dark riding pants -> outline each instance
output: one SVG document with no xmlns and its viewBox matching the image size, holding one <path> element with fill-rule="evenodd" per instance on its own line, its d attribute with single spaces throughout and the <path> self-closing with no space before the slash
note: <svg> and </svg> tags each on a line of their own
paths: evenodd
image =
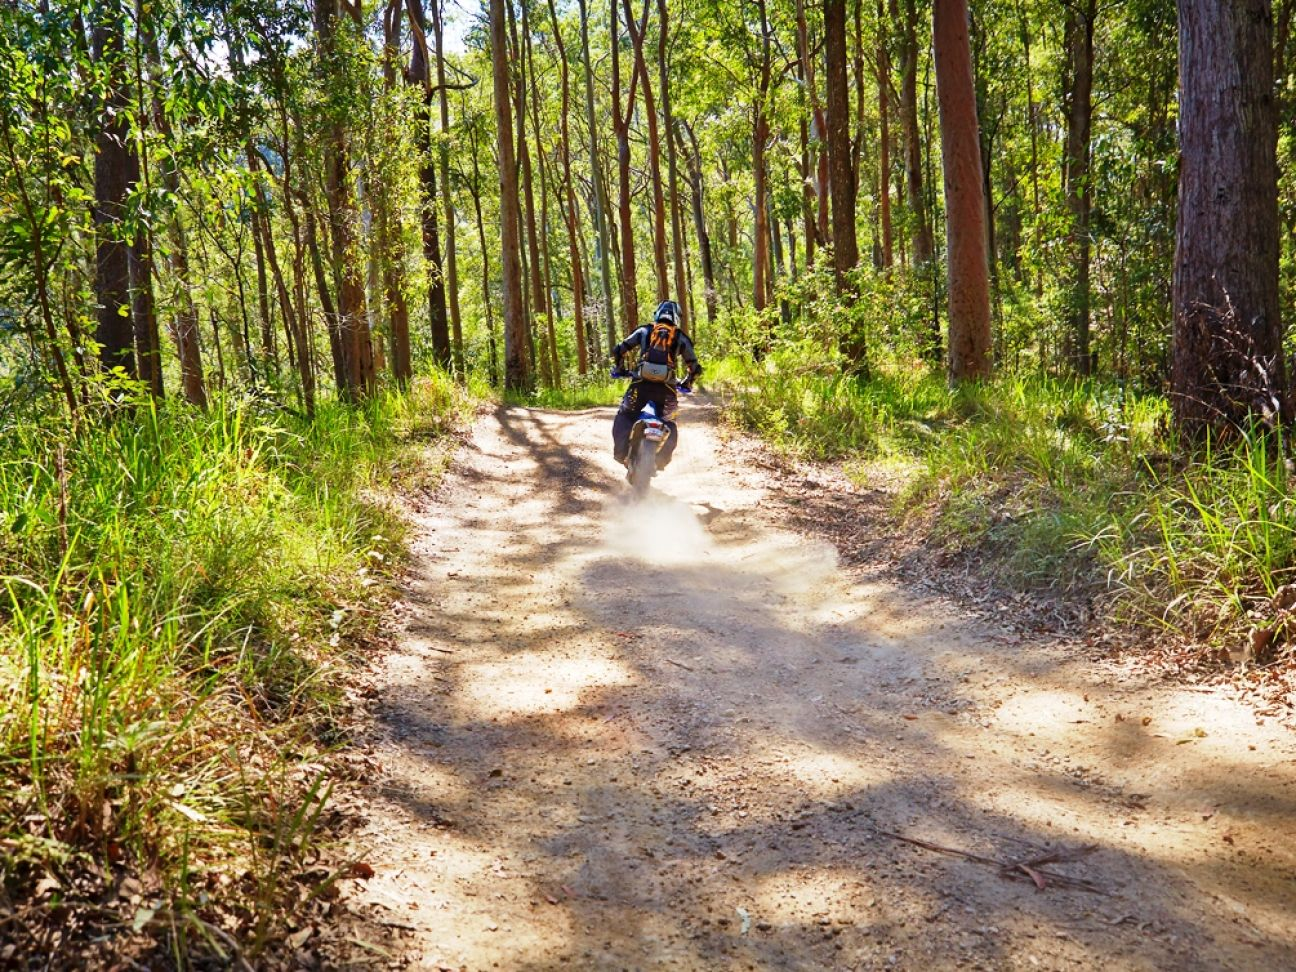
<svg viewBox="0 0 1296 972">
<path fill-rule="evenodd" d="M 670 433 L 657 454 L 657 470 L 664 469 L 670 462 L 678 441 L 678 428 L 673 419 L 678 407 L 678 398 L 675 389 L 666 383 L 636 379 L 631 384 L 623 398 L 613 424 L 614 457 L 623 463 L 628 455 L 630 434 L 641 411 L 648 402 L 653 402 Z"/>
</svg>

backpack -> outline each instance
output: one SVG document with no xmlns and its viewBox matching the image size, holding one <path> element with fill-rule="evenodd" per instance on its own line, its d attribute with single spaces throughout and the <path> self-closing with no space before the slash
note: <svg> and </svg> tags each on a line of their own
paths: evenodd
<svg viewBox="0 0 1296 972">
<path fill-rule="evenodd" d="M 654 323 L 649 333 L 647 345 L 642 356 L 639 371 L 640 378 L 656 382 L 668 382 L 674 371 L 676 350 L 679 328 L 671 322 L 663 320 Z"/>
</svg>

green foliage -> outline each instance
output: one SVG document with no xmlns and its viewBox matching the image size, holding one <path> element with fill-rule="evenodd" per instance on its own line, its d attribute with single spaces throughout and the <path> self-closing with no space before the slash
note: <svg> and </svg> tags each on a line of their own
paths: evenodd
<svg viewBox="0 0 1296 972">
<path fill-rule="evenodd" d="M 360 645 L 374 622 L 374 591 L 401 550 L 401 521 L 378 497 L 380 491 L 429 468 L 419 439 L 437 435 L 463 417 L 467 402 L 445 379 L 418 382 L 408 394 L 384 394 L 358 409 L 329 404 L 310 423 L 256 405 L 221 398 L 208 414 L 140 402 L 130 414 L 69 429 L 35 415 L 9 413 L 0 427 L 0 833 L 0 870 L 11 891 L 82 856 L 107 868 L 157 871 L 180 934 L 205 912 L 196 889 L 226 887 L 202 877 L 207 871 L 228 874 L 231 899 L 208 904 L 252 912 L 249 939 L 264 935 L 279 903 L 273 882 L 303 854 L 328 789 L 315 758 L 332 744 L 339 660 Z"/>
</svg>

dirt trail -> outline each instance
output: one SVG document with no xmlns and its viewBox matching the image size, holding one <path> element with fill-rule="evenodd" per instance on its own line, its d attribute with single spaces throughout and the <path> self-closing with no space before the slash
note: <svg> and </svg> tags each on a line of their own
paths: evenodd
<svg viewBox="0 0 1296 972">
<path fill-rule="evenodd" d="M 900 591 L 881 568 L 844 570 L 831 543 L 775 524 L 779 482 L 728 461 L 706 405 L 686 408 L 680 450 L 645 506 L 630 506 L 608 448 L 609 409 L 567 414 L 508 408 L 483 416 L 418 528 L 406 635 L 380 668 L 371 740 L 382 774 L 365 791 L 367 823 L 353 844 L 376 875 L 347 891 L 346 905 L 389 936 L 358 952 L 353 964 L 435 969 L 1023 968 L 1296 969 L 1296 742 L 1283 728 L 1216 694 L 1116 683 L 1107 671 L 1058 643 L 1024 641 L 941 602 Z M 995 867 L 903 843 L 884 831 L 1007 861 L 1095 845 L 1080 861 L 1042 866 L 1093 883 L 1102 893 L 1007 879 Z"/>
</svg>

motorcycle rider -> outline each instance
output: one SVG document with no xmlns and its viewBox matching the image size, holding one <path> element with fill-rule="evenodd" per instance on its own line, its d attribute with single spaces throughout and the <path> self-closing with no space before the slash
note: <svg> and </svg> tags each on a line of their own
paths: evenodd
<svg viewBox="0 0 1296 972">
<path fill-rule="evenodd" d="M 678 430 L 673 418 L 678 406 L 678 399 L 673 381 L 677 359 L 682 358 L 688 370 L 686 378 L 677 386 L 686 393 L 692 392 L 692 383 L 702 372 L 691 340 L 682 328 L 682 315 L 679 305 L 672 300 L 665 300 L 657 307 L 652 324 L 640 326 L 612 350 L 616 373 L 624 374 L 623 357 L 634 348 L 639 350 L 639 362 L 613 422 L 614 457 L 623 464 L 628 464 L 630 434 L 641 411 L 648 402 L 653 402 L 669 433 L 657 454 L 657 471 L 664 469 L 670 462 L 677 443 Z"/>
</svg>

